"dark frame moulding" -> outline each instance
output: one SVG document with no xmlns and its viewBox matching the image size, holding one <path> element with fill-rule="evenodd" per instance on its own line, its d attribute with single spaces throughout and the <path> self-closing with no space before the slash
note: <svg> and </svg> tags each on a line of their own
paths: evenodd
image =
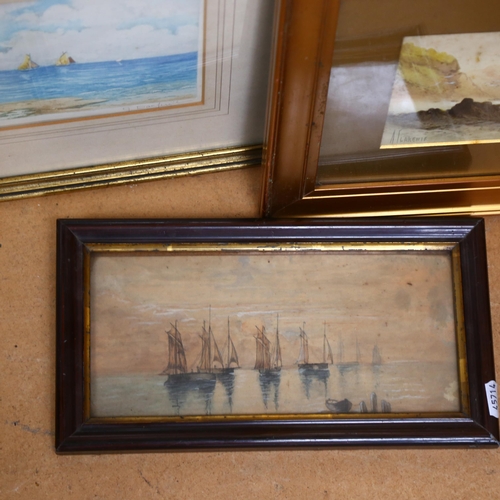
<svg viewBox="0 0 500 500">
<path fill-rule="evenodd" d="M 484 222 L 480 219 L 431 218 L 406 220 L 335 220 L 237 221 L 205 220 L 58 220 L 57 300 L 56 429 L 56 449 L 57 453 L 225 449 L 268 449 L 345 447 L 444 446 L 492 447 L 498 445 L 499 435 L 498 420 L 490 415 L 484 384 L 495 379 L 487 273 Z M 92 333 L 85 331 L 85 260 L 92 244 L 244 243 L 277 244 L 286 242 L 343 243 L 353 242 L 364 244 L 394 242 L 407 245 L 429 242 L 452 244 L 459 249 L 460 258 L 470 414 L 401 418 L 401 414 L 390 418 L 328 418 L 208 420 L 161 422 L 157 421 L 129 423 L 119 422 L 102 422 L 85 418 L 85 336 Z"/>
<path fill-rule="evenodd" d="M 456 170 L 455 175 L 448 177 L 441 175 L 435 179 L 411 180 L 402 179 L 362 181 L 355 176 L 348 180 L 345 173 L 336 183 L 336 177 L 341 169 L 332 163 L 330 173 L 323 178 L 319 177 L 319 156 L 328 91 L 331 63 L 335 49 L 335 38 L 341 0 L 281 0 L 275 35 L 274 68 L 269 96 L 268 119 L 264 158 L 265 170 L 262 193 L 261 208 L 265 217 L 277 217 L 390 216 L 492 214 L 500 212 L 500 172 L 484 175 L 467 175 L 460 171 L 469 154 L 466 146 L 459 146 L 435 148 L 432 162 L 441 165 L 444 157 Z M 354 157 L 343 160 L 358 173 L 364 174 L 381 162 L 379 157 Z M 404 159 L 405 154 L 403 149 L 383 164 L 391 171 Z M 432 156 L 421 153 L 422 159 L 405 158 L 410 167 L 418 160 L 428 164 Z"/>
</svg>

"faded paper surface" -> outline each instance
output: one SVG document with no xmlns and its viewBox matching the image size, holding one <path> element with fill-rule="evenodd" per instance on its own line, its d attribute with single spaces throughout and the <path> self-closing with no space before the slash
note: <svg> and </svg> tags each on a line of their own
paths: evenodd
<svg viewBox="0 0 500 500">
<path fill-rule="evenodd" d="M 458 377 L 454 303 L 450 257 L 447 253 L 341 252 L 313 253 L 215 254 L 105 255 L 94 257 L 91 278 L 91 411 L 94 416 L 126 416 L 276 413 L 328 413 L 327 400 L 347 400 L 352 403 L 352 411 L 359 411 L 364 403 L 369 411 L 381 411 L 382 399 L 396 412 L 459 411 Z M 177 329 L 186 359 L 186 374 L 169 374 L 169 336 Z M 268 341 L 270 356 L 275 356 L 278 342 L 281 356 L 280 370 L 255 370 L 263 328 Z M 213 331 L 210 365 L 215 370 L 208 376 L 202 362 L 204 331 Z M 239 369 L 233 361 L 231 370 L 223 371 L 232 355 L 231 341 L 237 354 Z M 308 365 L 304 364 L 304 345 L 301 330 L 307 335 Z"/>
</svg>

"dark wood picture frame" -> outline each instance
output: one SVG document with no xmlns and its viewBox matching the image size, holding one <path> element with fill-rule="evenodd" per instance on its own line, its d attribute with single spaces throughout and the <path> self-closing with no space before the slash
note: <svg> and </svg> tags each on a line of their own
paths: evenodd
<svg viewBox="0 0 500 500">
<path fill-rule="evenodd" d="M 489 409 L 485 384 L 495 379 L 489 302 L 484 223 L 481 219 L 448 219 L 431 218 L 406 220 L 288 220 L 275 222 L 239 220 L 58 220 L 57 291 L 56 438 L 57 453 L 178 450 L 300 448 L 412 446 L 498 446 L 498 422 Z M 240 416 L 236 418 L 215 417 L 171 418 L 97 418 L 90 415 L 90 360 L 93 329 L 90 321 L 91 307 L 90 270 L 92 254 L 117 245 L 121 252 L 146 251 L 158 255 L 158 249 L 176 245 L 218 245 L 227 249 L 233 245 L 255 245 L 259 248 L 312 245 L 356 246 L 358 254 L 378 244 L 388 245 L 397 244 L 401 251 L 419 246 L 420 251 L 426 253 L 429 245 L 449 245 L 454 270 L 461 279 L 454 280 L 456 343 L 464 347 L 458 350 L 460 412 L 443 413 L 368 415 L 347 413 L 339 415 L 274 415 L 270 418 L 260 415 Z"/>
<path fill-rule="evenodd" d="M 278 24 L 273 79 L 273 86 L 271 90 L 265 153 L 265 170 L 262 201 L 262 214 L 269 217 L 358 216 L 466 214 L 480 215 L 499 212 L 500 172 L 484 175 L 466 174 L 464 168 L 470 160 L 470 154 L 466 146 L 453 146 L 433 148 L 432 154 L 424 151 L 408 155 L 404 150 L 374 157 L 370 155 L 339 159 L 340 165 L 331 164 L 328 175 L 320 181 L 318 164 L 326 108 L 331 65 L 334 52 L 340 0 L 282 0 Z M 410 169 L 420 164 L 440 168 L 444 161 L 453 168 L 452 176 L 442 175 L 432 179 L 399 179 L 393 175 L 402 161 Z M 382 161 L 392 180 L 362 180 L 366 172 L 378 167 Z M 355 173 L 350 179 L 341 172 L 348 163 Z M 357 47 L 347 47 L 351 57 L 356 57 Z M 339 171 L 344 179 L 336 181 Z"/>
</svg>

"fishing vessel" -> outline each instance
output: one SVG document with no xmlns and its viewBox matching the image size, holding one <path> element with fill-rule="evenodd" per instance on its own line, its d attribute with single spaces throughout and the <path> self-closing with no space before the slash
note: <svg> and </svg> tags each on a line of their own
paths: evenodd
<svg viewBox="0 0 500 500">
<path fill-rule="evenodd" d="M 227 361 L 225 367 L 223 367 L 223 372 L 228 373 L 232 373 L 235 368 L 240 368 L 237 352 L 233 342 L 230 335 L 230 322 L 228 317 L 228 326 L 227 349 Z"/>
<path fill-rule="evenodd" d="M 358 342 L 356 339 L 356 357 L 354 360 L 346 361 L 344 359 L 344 345 L 342 340 L 340 340 L 339 343 L 338 355 L 338 359 L 337 366 L 341 372 L 354 368 L 359 366 L 360 360 L 360 351 Z"/>
<path fill-rule="evenodd" d="M 76 63 L 76 62 L 72 57 L 68 56 L 67 52 L 63 52 L 61 56 L 58 59 L 55 64 L 57 66 L 65 66 Z"/>
<path fill-rule="evenodd" d="M 328 370 L 329 364 L 333 364 L 333 355 L 331 347 L 326 336 L 326 323 L 323 340 L 323 362 L 311 363 L 309 361 L 309 356 L 308 337 L 305 331 L 305 322 L 303 327 L 299 328 L 300 332 L 300 346 L 299 357 L 297 362 L 299 371 L 307 371 Z"/>
<path fill-rule="evenodd" d="M 173 375 L 183 375 L 187 373 L 187 365 L 184 347 L 182 342 L 182 338 L 180 332 L 177 327 L 177 321 L 171 325 L 172 328 L 166 332 L 168 336 L 168 363 L 166 368 L 162 371 L 160 375 L 169 375 L 169 377 Z"/>
<path fill-rule="evenodd" d="M 186 357 L 181 335 L 177 325 L 177 321 L 173 324 L 171 329 L 166 332 L 168 336 L 168 365 L 160 375 L 179 376 L 186 379 L 194 378 L 192 379 L 209 378 L 215 380 L 217 373 L 223 373 L 225 369 L 222 354 L 215 340 L 209 319 L 208 329 L 205 322 L 203 323 L 202 332 L 200 336 L 202 342 L 200 360 L 197 366 L 197 370 L 189 372 L 187 368 Z M 237 361 L 237 355 L 231 340 L 231 344 Z"/>
<path fill-rule="evenodd" d="M 216 342 L 213 333 L 210 320 L 209 321 L 208 330 L 204 321 L 201 336 L 202 344 L 201 357 L 197 369 L 197 373 L 201 373 L 214 376 L 218 373 L 222 373 L 224 370 L 224 364 L 222 355 Z"/>
<path fill-rule="evenodd" d="M 169 400 L 179 415 L 182 408 L 191 400 L 197 400 L 205 405 L 205 412 L 208 416 L 211 412 L 212 400 L 216 384 L 217 372 L 222 369 L 222 357 L 215 341 L 210 325 L 207 330 L 204 322 L 201 336 L 202 342 L 201 358 L 196 371 L 188 371 L 185 352 L 180 331 L 178 330 L 177 320 L 170 330 L 166 332 L 168 336 L 168 365 L 160 375 L 169 375 L 163 386 L 167 389 Z M 216 367 L 215 362 L 220 362 L 221 369 Z"/>
<path fill-rule="evenodd" d="M 259 370 L 260 373 L 280 372 L 282 365 L 281 349 L 279 341 L 279 331 L 277 326 L 276 335 L 276 341 L 273 347 L 271 342 L 267 337 L 265 331 L 265 327 L 259 328 L 256 326 L 257 331 L 256 340 L 256 360 L 254 369 Z"/>
<path fill-rule="evenodd" d="M 382 358 L 379 350 L 377 345 L 375 345 L 372 352 L 372 365 L 376 366 L 382 364 Z"/>
<path fill-rule="evenodd" d="M 37 63 L 32 60 L 30 54 L 26 54 L 23 61 L 19 67 L 18 66 L 18 70 L 24 71 L 38 68 L 39 66 Z"/>
</svg>

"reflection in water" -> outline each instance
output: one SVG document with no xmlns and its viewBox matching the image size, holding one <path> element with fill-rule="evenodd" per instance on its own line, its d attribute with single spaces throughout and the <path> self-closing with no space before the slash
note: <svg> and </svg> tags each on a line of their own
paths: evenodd
<svg viewBox="0 0 500 500">
<path fill-rule="evenodd" d="M 358 366 L 359 368 L 359 363 L 353 362 L 351 363 L 347 363 L 337 364 L 337 368 L 338 368 L 340 375 L 344 376 L 343 375 L 349 372 L 357 372 Z"/>
<path fill-rule="evenodd" d="M 299 367 L 299 376 L 306 395 L 306 399 L 310 399 L 311 393 L 311 389 L 315 390 L 315 386 L 321 385 L 324 389 L 324 397 L 326 398 L 328 394 L 328 388 L 327 384 L 330 373 L 329 369 L 312 369 Z"/>
<path fill-rule="evenodd" d="M 222 373 L 208 375 L 193 373 L 166 376 L 156 375 L 99 376 L 94 378 L 92 389 L 92 415 L 100 417 L 117 416 L 150 416 L 251 414 L 300 413 L 308 414 L 328 412 L 324 402 L 328 399 L 340 401 L 347 399 L 353 403 L 351 412 L 372 413 L 371 393 L 376 393 L 378 413 L 424 412 L 435 411 L 459 411 L 460 403 L 456 380 L 456 371 L 446 379 L 442 377 L 443 363 L 401 363 L 386 363 L 380 366 L 362 364 L 341 374 L 335 365 L 330 367 L 328 379 L 301 374 L 297 366 L 289 369 L 281 369 L 280 373 L 264 373 L 251 369 L 235 369 L 233 375 Z"/>
<path fill-rule="evenodd" d="M 235 382 L 235 378 L 234 369 L 229 371 L 225 371 L 217 374 L 217 379 L 223 386 L 225 390 L 230 411 L 232 414 L 233 395 Z"/>
<path fill-rule="evenodd" d="M 260 370 L 259 373 L 259 382 L 261 390 L 263 403 L 266 409 L 268 408 L 268 402 L 271 396 L 274 390 L 274 407 L 277 412 L 279 405 L 279 388 L 281 376 L 281 371 L 277 370 Z"/>
<path fill-rule="evenodd" d="M 211 414 L 212 397 L 214 393 L 216 382 L 216 375 L 209 373 L 185 373 L 169 375 L 164 384 L 167 390 L 172 407 L 174 408 L 179 416 L 183 406 L 191 400 L 198 402 L 203 404 L 207 415 Z"/>
</svg>

